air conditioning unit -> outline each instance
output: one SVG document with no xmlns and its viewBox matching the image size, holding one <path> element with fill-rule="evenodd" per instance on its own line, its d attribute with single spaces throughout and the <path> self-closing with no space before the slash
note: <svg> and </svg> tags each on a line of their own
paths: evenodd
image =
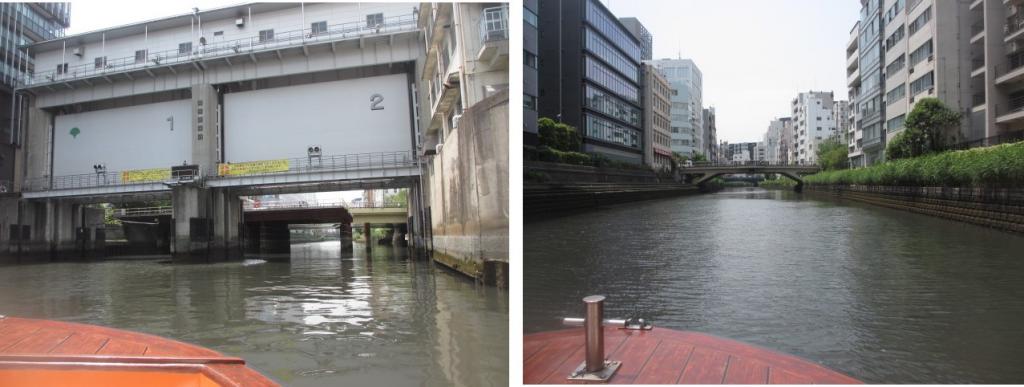
<svg viewBox="0 0 1024 387">
<path fill-rule="evenodd" d="M 1020 45 L 1015 41 L 1007 44 L 1006 47 L 1008 53 L 1014 53 L 1020 50 Z"/>
<path fill-rule="evenodd" d="M 235 20 L 236 27 L 240 28 L 244 27 L 245 23 L 244 17 L 240 17 Z"/>
<path fill-rule="evenodd" d="M 934 90 L 934 87 L 930 87 L 932 88 L 929 88 L 928 94 L 933 94 Z"/>
<path fill-rule="evenodd" d="M 72 50 L 72 54 L 78 56 L 78 57 L 82 57 L 84 54 L 84 47 L 74 47 Z"/>
<path fill-rule="evenodd" d="M 441 151 L 443 147 L 443 144 L 437 144 L 435 147 L 435 154 L 439 154 Z"/>
<path fill-rule="evenodd" d="M 458 127 L 458 122 L 461 117 L 461 114 L 456 114 L 452 116 L 450 125 L 452 129 L 457 129 Z"/>
<path fill-rule="evenodd" d="M 934 57 L 933 53 L 932 55 L 929 55 L 928 60 L 929 62 L 933 61 Z"/>
<path fill-rule="evenodd" d="M 914 67 L 910 67 L 909 69 L 908 67 L 908 73 L 910 73 L 910 74 L 914 73 Z"/>
</svg>

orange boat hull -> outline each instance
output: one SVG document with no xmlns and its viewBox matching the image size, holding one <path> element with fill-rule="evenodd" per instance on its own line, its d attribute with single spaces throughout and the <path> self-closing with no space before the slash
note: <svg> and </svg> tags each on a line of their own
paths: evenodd
<svg viewBox="0 0 1024 387">
<path fill-rule="evenodd" d="M 274 386 L 279 385 L 247 367 L 243 359 L 226 356 L 208 349 L 156 336 L 84 324 L 6 317 L 0 317 L 0 386 L 151 386 L 155 387 Z"/>
</svg>

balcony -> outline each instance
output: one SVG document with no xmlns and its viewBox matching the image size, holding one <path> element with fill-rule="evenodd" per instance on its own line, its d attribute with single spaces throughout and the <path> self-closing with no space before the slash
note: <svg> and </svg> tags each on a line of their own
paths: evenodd
<svg viewBox="0 0 1024 387">
<path fill-rule="evenodd" d="M 497 69 L 502 67 L 502 61 L 507 68 L 507 64 L 509 44 L 508 39 L 508 6 L 493 7 L 482 9 L 479 29 L 480 33 L 481 49 L 477 56 L 478 60 L 489 64 L 489 66 Z"/>
<path fill-rule="evenodd" d="M 853 88 L 859 86 L 861 83 L 861 75 L 859 69 L 855 69 L 853 72 L 848 75 L 847 83 L 849 88 Z"/>
<path fill-rule="evenodd" d="M 59 73 L 55 70 L 28 74 L 21 81 L 26 88 L 43 87 L 62 83 L 69 88 L 74 88 L 71 82 L 80 80 L 91 85 L 89 78 L 103 78 L 110 84 L 112 75 L 122 75 L 130 79 L 134 79 L 132 74 L 140 74 L 155 78 L 154 69 L 166 69 L 176 75 L 180 66 L 190 66 L 198 70 L 205 70 L 207 65 L 214 60 L 223 60 L 230 66 L 234 58 L 246 58 L 256 64 L 257 54 L 272 53 L 279 59 L 284 49 L 300 49 L 303 54 L 308 55 L 308 48 L 314 46 L 329 45 L 333 51 L 337 42 L 345 40 L 358 40 L 361 46 L 366 38 L 377 35 L 384 36 L 407 32 L 415 33 L 417 29 L 417 15 L 403 15 L 385 18 L 383 23 L 375 25 L 368 25 L 365 20 L 344 23 L 328 26 L 326 30 L 302 29 L 275 33 L 271 39 L 261 39 L 257 36 L 207 44 L 202 44 L 197 48 L 184 51 L 177 48 L 155 52 L 145 51 L 143 56 L 133 56 L 117 58 L 109 58 L 100 66 L 90 63 L 70 67 Z"/>
<path fill-rule="evenodd" d="M 995 83 L 998 85 L 1012 83 L 1024 80 L 1024 52 L 1017 52 L 1007 56 L 1007 63 L 1004 71 L 1000 65 L 996 65 L 996 79 Z"/>
<path fill-rule="evenodd" d="M 981 21 L 976 23 L 971 26 L 971 34 L 972 38 L 970 40 L 971 43 L 974 43 L 980 40 L 984 37 L 985 27 L 983 21 Z"/>
<path fill-rule="evenodd" d="M 1009 42 L 1019 38 L 1022 36 L 1022 28 L 1024 28 L 1024 17 L 1021 17 L 1018 13 L 1013 16 L 1008 18 L 1004 27 L 1005 42 Z"/>
<path fill-rule="evenodd" d="M 972 111 L 979 111 L 984 110 L 986 102 L 986 98 L 984 92 L 980 93 L 972 94 Z"/>
<path fill-rule="evenodd" d="M 859 49 L 857 49 L 852 52 L 848 54 L 847 63 L 847 70 L 858 68 L 859 66 Z"/>
<path fill-rule="evenodd" d="M 971 73 L 971 77 L 977 77 L 985 73 L 985 63 L 983 59 L 974 59 L 971 63 L 972 72 Z"/>
<path fill-rule="evenodd" d="M 1009 108 L 1005 108 L 1000 105 L 996 104 L 996 123 L 1000 124 L 1024 122 L 1024 91 L 1019 91 L 1009 95 L 1007 103 Z"/>
</svg>

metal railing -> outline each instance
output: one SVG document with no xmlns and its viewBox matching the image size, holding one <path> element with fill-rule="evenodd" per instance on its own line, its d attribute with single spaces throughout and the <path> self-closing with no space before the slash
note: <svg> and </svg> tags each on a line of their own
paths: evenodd
<svg viewBox="0 0 1024 387">
<path fill-rule="evenodd" d="M 480 23 L 481 42 L 488 42 L 508 39 L 508 6 L 501 6 L 497 7 L 483 8 Z"/>
<path fill-rule="evenodd" d="M 171 215 L 173 212 L 173 206 L 156 206 L 154 207 L 121 208 L 114 209 L 114 216 L 119 217 L 151 216 Z"/>
<path fill-rule="evenodd" d="M 948 147 L 949 150 L 963 150 L 978 147 L 991 146 L 1022 141 L 1024 141 L 1024 131 L 1016 131 L 1018 132 L 1005 133 L 1003 134 L 954 144 Z"/>
<path fill-rule="evenodd" d="M 1008 36 L 1020 30 L 1024 25 L 1024 18 L 1016 16 L 1007 19 L 1006 24 L 1004 28 L 1004 35 Z"/>
<path fill-rule="evenodd" d="M 417 19 L 415 14 L 387 17 L 381 24 L 368 25 L 366 21 L 348 22 L 328 26 L 325 31 L 314 31 L 310 28 L 274 33 L 273 38 L 261 40 L 259 36 L 202 44 L 185 51 L 178 48 L 153 52 L 146 50 L 145 61 L 135 55 L 118 58 L 107 59 L 103 65 L 97 67 L 94 62 L 70 67 L 65 71 L 52 70 L 26 75 L 23 83 L 29 86 L 105 75 L 126 71 L 143 69 L 215 58 L 239 55 L 258 51 L 299 46 L 309 43 L 325 42 L 340 39 L 404 31 L 412 31 L 417 29 Z"/>
<path fill-rule="evenodd" d="M 774 162 L 759 160 L 753 161 L 731 161 L 709 162 L 693 162 L 692 165 L 685 165 L 680 168 L 684 169 L 688 168 L 721 167 L 754 166 L 755 167 L 786 166 L 791 167 L 809 167 L 807 168 L 817 167 L 817 165 L 811 164 L 801 164 L 797 162 Z"/>
<path fill-rule="evenodd" d="M 401 151 L 397 152 L 379 152 L 316 157 L 293 158 L 287 159 L 289 168 L 287 171 L 279 171 L 247 174 L 243 175 L 219 176 L 216 167 L 211 168 L 206 175 L 208 180 L 210 180 L 257 176 L 337 171 L 382 168 L 407 167 L 416 166 L 416 158 L 413 151 Z"/>
<path fill-rule="evenodd" d="M 221 179 L 268 175 L 339 171 L 363 169 L 403 167 L 413 167 L 417 165 L 415 156 L 413 151 L 400 151 L 398 152 L 379 152 L 319 157 L 296 158 L 288 159 L 289 168 L 285 171 L 281 171 L 225 176 L 218 176 L 218 169 L 215 165 L 206 172 L 206 179 Z M 47 177 L 28 179 L 25 183 L 24 191 L 39 191 L 116 186 L 159 183 L 165 181 L 160 179 L 123 181 L 121 171 L 109 171 L 108 172 L 61 176 Z"/>
<path fill-rule="evenodd" d="M 342 201 L 283 201 L 261 202 L 257 205 L 254 201 L 243 201 L 243 209 L 246 211 L 258 211 L 277 210 L 300 209 L 339 208 L 406 208 L 408 204 L 390 201 L 385 201 L 381 203 L 355 202 Z"/>
</svg>

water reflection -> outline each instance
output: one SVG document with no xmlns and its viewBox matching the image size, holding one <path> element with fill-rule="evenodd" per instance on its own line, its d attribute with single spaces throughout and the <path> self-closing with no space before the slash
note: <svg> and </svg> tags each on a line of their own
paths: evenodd
<svg viewBox="0 0 1024 387">
<path fill-rule="evenodd" d="M 368 255 L 363 249 L 343 253 L 338 242 L 293 245 L 291 262 L 264 261 L 256 257 L 238 262 L 191 265 L 170 265 L 149 261 L 112 261 L 88 263 L 62 263 L 0 267 L 0 310 L 3 314 L 91 323 L 161 335 L 209 347 L 229 355 L 243 357 L 253 367 L 287 386 L 353 385 L 450 385 L 473 386 L 508 385 L 508 296 L 490 287 L 483 287 L 425 261 L 410 258 L 405 250 L 377 247 Z"/>
</svg>

